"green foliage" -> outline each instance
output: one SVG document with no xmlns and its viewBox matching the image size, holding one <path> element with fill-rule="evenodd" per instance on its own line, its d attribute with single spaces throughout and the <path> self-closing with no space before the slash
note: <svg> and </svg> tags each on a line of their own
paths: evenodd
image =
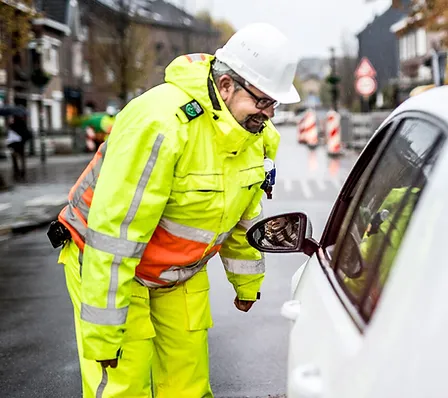
<svg viewBox="0 0 448 398">
<path fill-rule="evenodd" d="M 31 22 L 35 14 L 32 0 L 0 0 L 0 66 L 4 67 L 8 59 L 25 48 L 30 39 L 32 28 Z"/>
</svg>

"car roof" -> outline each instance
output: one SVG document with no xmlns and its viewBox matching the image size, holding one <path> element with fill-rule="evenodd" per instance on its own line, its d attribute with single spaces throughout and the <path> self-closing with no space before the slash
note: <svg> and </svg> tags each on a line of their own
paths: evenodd
<svg viewBox="0 0 448 398">
<path fill-rule="evenodd" d="M 418 111 L 430 114 L 438 118 L 448 124 L 448 85 L 431 89 L 408 99 L 393 111 L 380 126 L 380 129 L 394 117 L 401 113 L 409 111 Z"/>
</svg>

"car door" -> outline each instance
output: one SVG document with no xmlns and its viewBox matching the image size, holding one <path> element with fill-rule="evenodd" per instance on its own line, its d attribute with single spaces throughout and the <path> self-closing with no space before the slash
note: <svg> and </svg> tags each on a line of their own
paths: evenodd
<svg viewBox="0 0 448 398">
<path fill-rule="evenodd" d="M 381 294 L 392 268 L 408 226 L 445 139 L 437 122 L 422 114 L 406 113 L 396 117 L 376 134 L 363 152 L 343 187 L 330 216 L 320 242 L 320 248 L 296 274 L 293 278 L 293 300 L 285 305 L 291 311 L 284 311 L 293 322 L 290 335 L 288 382 L 288 397 L 340 397 L 339 391 L 344 391 L 344 398 L 358 398 L 359 391 L 350 391 L 350 378 L 356 378 L 356 364 L 362 350 L 368 325 L 380 302 Z"/>
</svg>

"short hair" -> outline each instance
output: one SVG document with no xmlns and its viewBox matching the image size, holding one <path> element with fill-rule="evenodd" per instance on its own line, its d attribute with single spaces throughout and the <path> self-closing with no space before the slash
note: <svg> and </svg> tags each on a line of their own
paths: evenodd
<svg viewBox="0 0 448 398">
<path fill-rule="evenodd" d="M 219 78 L 223 76 L 223 75 L 227 75 L 231 77 L 234 81 L 235 88 L 235 92 L 241 89 L 241 86 L 238 81 L 243 80 L 241 77 L 226 64 L 216 59 L 215 59 L 212 65 L 212 75 L 216 85 L 219 79 Z"/>
</svg>

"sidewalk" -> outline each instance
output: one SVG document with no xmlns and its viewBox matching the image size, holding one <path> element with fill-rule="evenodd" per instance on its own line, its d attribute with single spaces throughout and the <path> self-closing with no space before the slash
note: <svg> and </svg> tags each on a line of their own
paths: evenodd
<svg viewBox="0 0 448 398">
<path fill-rule="evenodd" d="M 15 233 L 22 233 L 47 224 L 56 218 L 58 213 L 67 202 L 67 194 L 84 168 L 93 156 L 93 154 L 77 155 L 55 156 L 48 157 L 46 163 L 42 165 L 39 158 L 29 158 L 27 164 L 27 181 L 23 183 L 16 183 L 12 189 L 5 191 L 0 191 L 0 240 L 7 239 Z"/>
</svg>

